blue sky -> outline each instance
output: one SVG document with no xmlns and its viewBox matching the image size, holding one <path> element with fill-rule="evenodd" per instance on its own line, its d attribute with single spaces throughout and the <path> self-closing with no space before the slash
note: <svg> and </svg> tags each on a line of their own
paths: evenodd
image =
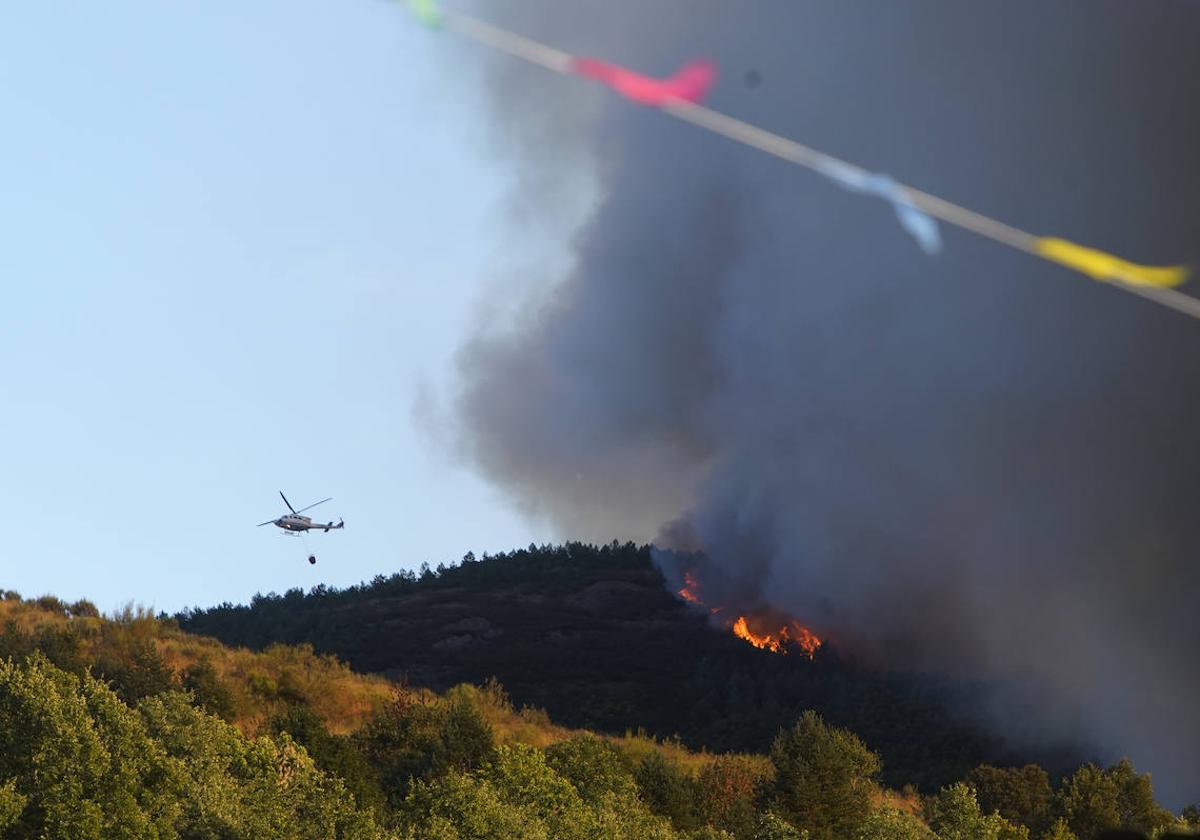
<svg viewBox="0 0 1200 840">
<path fill-rule="evenodd" d="M 93 600 L 105 610 L 131 600 L 168 611 L 323 582 L 339 586 L 479 550 L 502 550 L 552 538 L 546 527 L 526 520 L 469 472 L 414 419 L 423 394 L 452 393 L 454 350 L 477 324 L 488 289 L 504 271 L 506 172 L 491 154 L 476 69 L 454 74 L 455 45 L 413 24 L 402 8 L 382 2 L 212 0 L 188 3 L 116 1 L 5 4 L 0 10 L 0 288 L 0 344 L 6 396 L 0 416 L 0 502 L 4 515 L 2 588 Z M 346 531 L 308 538 L 321 561 L 310 568 L 301 542 L 254 525 L 283 511 L 279 488 L 298 506 L 330 494 L 336 499 L 313 513 L 346 517 Z"/>
</svg>

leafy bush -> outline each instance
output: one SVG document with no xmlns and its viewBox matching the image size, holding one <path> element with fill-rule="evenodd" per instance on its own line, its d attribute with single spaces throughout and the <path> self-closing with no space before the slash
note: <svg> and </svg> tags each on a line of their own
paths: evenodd
<svg viewBox="0 0 1200 840">
<path fill-rule="evenodd" d="M 462 685 L 449 689 L 440 705 L 444 715 L 442 732 L 436 766 L 440 770 L 447 769 L 465 771 L 478 767 L 491 757 L 495 748 L 495 737 L 492 727 L 481 710 L 479 691 L 472 686 Z"/>
<path fill-rule="evenodd" d="M 740 838 L 751 836 L 757 824 L 759 814 L 758 805 L 759 795 L 768 781 L 759 765 L 743 756 L 728 755 L 718 757 L 702 769 L 697 780 L 696 802 L 700 818 L 706 824 Z"/>
<path fill-rule="evenodd" d="M 532 815 L 546 826 L 550 836 L 557 840 L 577 837 L 581 840 L 590 837 L 584 802 L 571 783 L 554 772 L 547 762 L 544 752 L 526 745 L 517 744 L 498 747 L 494 757 L 480 770 L 479 777 L 490 784 L 506 802 Z"/>
<path fill-rule="evenodd" d="M 654 813 L 667 817 L 678 830 L 693 830 L 700 827 L 700 820 L 697 814 L 695 786 L 691 777 L 676 761 L 666 758 L 659 750 L 646 755 L 634 770 L 634 777 L 643 800 Z"/>
<path fill-rule="evenodd" d="M 771 811 L 768 811 L 759 816 L 752 840 L 809 840 L 809 831 L 798 829 Z"/>
<path fill-rule="evenodd" d="M 479 709 L 477 691 L 467 686 L 454 688 L 443 698 L 430 698 L 402 687 L 395 691 L 391 703 L 365 725 L 356 735 L 357 744 L 379 773 L 381 783 L 393 807 L 398 807 L 406 798 L 413 779 L 431 779 L 452 771 L 465 772 L 480 766 L 492 756 L 495 746 L 492 728 Z"/>
<path fill-rule="evenodd" d="M 304 706 L 290 706 L 267 722 L 266 731 L 275 736 L 286 734 L 306 749 L 319 769 L 342 780 L 360 807 L 369 809 L 378 816 L 385 813 L 387 801 L 382 789 L 378 773 L 351 737 L 330 733 L 321 718 L 311 708 Z"/>
<path fill-rule="evenodd" d="M 871 811 L 855 836 L 856 840 L 934 840 L 934 835 L 926 823 L 914 815 L 892 807 L 881 807 Z"/>
<path fill-rule="evenodd" d="M 408 793 L 403 806 L 403 822 L 410 838 L 425 840 L 510 840 L 517 837 L 526 840 L 551 840 L 544 824 L 519 808 L 504 802 L 492 786 L 467 774 L 451 773 L 431 781 L 417 781 Z"/>
<path fill-rule="evenodd" d="M 548 765 L 573 784 L 586 803 L 593 805 L 601 803 L 609 793 L 620 797 L 637 798 L 637 786 L 633 776 L 624 764 L 619 750 L 609 742 L 601 739 L 589 732 L 552 745 L 545 750 Z"/>
<path fill-rule="evenodd" d="M 236 709 L 233 694 L 217 674 L 211 662 L 207 659 L 202 659 L 184 670 L 182 677 L 183 688 L 192 692 L 195 702 L 204 710 L 228 722 L 234 719 Z"/>
<path fill-rule="evenodd" d="M 99 618 L 101 614 L 99 610 L 94 603 L 86 599 L 82 599 L 75 602 L 68 607 L 69 614 L 77 618 Z"/>
<path fill-rule="evenodd" d="M 68 614 L 68 606 L 60 599 L 52 595 L 42 595 L 33 602 L 38 608 L 45 611 L 63 615 Z"/>
</svg>

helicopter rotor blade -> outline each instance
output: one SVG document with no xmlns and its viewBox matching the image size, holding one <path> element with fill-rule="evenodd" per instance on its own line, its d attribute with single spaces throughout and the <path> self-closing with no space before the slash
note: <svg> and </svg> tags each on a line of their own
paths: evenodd
<svg viewBox="0 0 1200 840">
<path fill-rule="evenodd" d="M 329 497 L 318 502 L 314 503 L 302 508 L 298 511 L 293 511 L 297 514 L 310 509 L 333 499 Z"/>
<path fill-rule="evenodd" d="M 277 521 L 273 519 L 259 524 L 257 527 L 261 527 L 265 525 L 273 524 Z"/>
<path fill-rule="evenodd" d="M 292 506 L 281 491 L 280 492 L 281 497 L 289 509 L 295 515 L 297 512 Z"/>
</svg>

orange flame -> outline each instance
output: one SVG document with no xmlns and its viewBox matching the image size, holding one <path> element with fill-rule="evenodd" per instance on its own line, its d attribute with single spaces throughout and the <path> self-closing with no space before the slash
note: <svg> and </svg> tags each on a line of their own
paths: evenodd
<svg viewBox="0 0 1200 840">
<path fill-rule="evenodd" d="M 699 605 L 703 603 L 698 594 L 699 585 L 690 572 L 685 572 L 684 577 L 684 587 L 678 590 L 677 594 L 686 601 Z"/>
<path fill-rule="evenodd" d="M 786 654 L 793 644 L 799 647 L 811 660 L 822 643 L 820 639 L 808 629 L 794 620 L 781 627 L 777 633 L 756 634 L 749 628 L 746 616 L 740 616 L 731 627 L 733 633 L 759 649 L 766 649 L 778 654 Z"/>
<path fill-rule="evenodd" d="M 759 634 L 751 631 L 746 615 L 741 615 L 731 624 L 726 624 L 735 635 L 760 649 L 765 649 L 778 654 L 786 654 L 793 646 L 798 648 L 811 660 L 814 656 L 816 651 L 822 644 L 822 640 L 799 622 L 792 620 L 782 626 L 777 632 Z M 701 585 L 691 571 L 686 571 L 683 576 L 684 586 L 675 593 L 685 601 L 698 606 L 706 606 L 700 595 Z M 725 607 L 709 607 L 709 612 L 714 615 L 723 611 Z"/>
</svg>

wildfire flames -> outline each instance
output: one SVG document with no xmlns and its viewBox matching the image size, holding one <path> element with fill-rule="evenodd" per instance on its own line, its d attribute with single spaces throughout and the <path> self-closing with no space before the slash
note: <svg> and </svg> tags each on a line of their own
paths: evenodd
<svg viewBox="0 0 1200 840">
<path fill-rule="evenodd" d="M 677 594 L 687 602 L 699 605 L 703 603 L 697 594 L 699 585 L 693 576 L 689 571 L 684 574 L 684 587 L 678 590 Z"/>
<path fill-rule="evenodd" d="M 789 620 L 774 632 L 756 632 L 750 628 L 751 620 L 744 615 L 740 615 L 734 620 L 726 622 L 726 626 L 737 636 L 757 648 L 767 650 L 779 654 L 785 654 L 794 648 L 799 648 L 808 658 L 813 659 L 816 651 L 822 644 L 822 640 L 796 620 Z M 689 603 L 704 607 L 704 602 L 700 596 L 700 585 L 692 572 L 688 571 L 683 575 L 684 585 L 676 594 Z M 709 607 L 710 613 L 715 615 L 724 611 L 724 607 Z M 755 619 L 754 624 L 760 627 L 763 622 Z"/>
<path fill-rule="evenodd" d="M 756 634 L 750 630 L 745 616 L 739 616 L 732 626 L 732 632 L 757 648 L 769 650 L 776 653 L 786 653 L 791 645 L 798 646 L 811 660 L 822 643 L 818 637 L 794 619 L 783 626 L 775 633 Z"/>
</svg>

